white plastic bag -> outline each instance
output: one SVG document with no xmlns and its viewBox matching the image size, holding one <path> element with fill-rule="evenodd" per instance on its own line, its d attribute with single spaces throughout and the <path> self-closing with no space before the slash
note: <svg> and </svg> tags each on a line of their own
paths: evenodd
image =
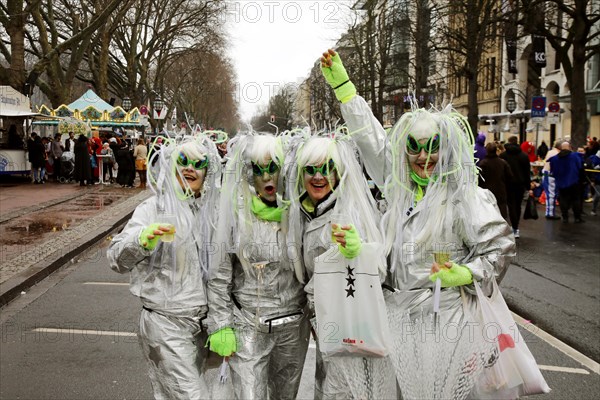
<svg viewBox="0 0 600 400">
<path fill-rule="evenodd" d="M 381 246 L 377 244 L 365 243 L 358 257 L 351 260 L 345 258 L 336 246 L 324 253 L 315 260 L 314 285 L 314 297 L 317 322 L 317 333 L 320 351 L 324 357 L 353 355 L 363 357 L 385 357 L 389 351 L 388 341 L 390 337 L 386 309 L 379 276 L 379 268 L 384 262 Z"/>
<path fill-rule="evenodd" d="M 493 295 L 488 298 L 482 291 L 478 283 L 474 283 L 481 312 L 481 327 L 487 340 L 495 340 L 497 347 L 498 355 L 494 364 L 484 370 L 472 394 L 475 398 L 512 399 L 525 395 L 548 393 L 550 389 L 541 373 L 533 356 L 521 335 L 495 280 L 493 281 Z"/>
</svg>

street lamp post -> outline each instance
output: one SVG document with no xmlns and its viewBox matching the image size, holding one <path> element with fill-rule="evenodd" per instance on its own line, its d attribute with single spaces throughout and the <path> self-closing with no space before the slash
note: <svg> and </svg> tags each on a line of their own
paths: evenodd
<svg viewBox="0 0 600 400">
<path fill-rule="evenodd" d="M 164 102 L 163 101 L 158 94 L 157 96 L 153 102 L 153 108 L 159 115 L 164 106 Z M 160 122 L 161 118 L 158 118 L 157 124 L 157 128 L 158 130 L 157 134 L 160 133 Z"/>
<path fill-rule="evenodd" d="M 125 112 L 129 112 L 131 109 L 131 107 L 132 103 L 130 98 L 129 97 L 125 97 L 122 101 L 122 107 Z"/>
<path fill-rule="evenodd" d="M 516 107 L 516 102 L 514 98 L 509 98 L 507 101 L 506 107 L 507 111 L 511 114 L 515 111 Z"/>
<path fill-rule="evenodd" d="M 506 108 L 509 113 L 507 124 L 505 130 L 506 131 L 510 131 L 510 122 L 512 117 L 512 113 L 516 110 L 516 102 L 514 98 L 510 97 L 509 99 L 508 97 L 506 104 Z"/>
</svg>

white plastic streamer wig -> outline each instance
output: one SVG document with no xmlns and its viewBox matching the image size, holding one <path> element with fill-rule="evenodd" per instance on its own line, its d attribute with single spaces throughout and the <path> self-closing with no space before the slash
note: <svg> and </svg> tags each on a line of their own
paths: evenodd
<svg viewBox="0 0 600 400">
<path fill-rule="evenodd" d="M 204 135 L 199 135 L 194 137 L 184 137 L 181 141 L 171 138 L 164 139 L 158 151 L 151 150 L 148 156 L 148 185 L 157 197 L 157 219 L 163 217 L 172 221 L 176 227 L 176 238 L 181 241 L 193 239 L 200 245 L 208 246 L 211 242 L 212 236 L 216 223 L 216 209 L 221 178 L 220 159 L 215 144 Z M 203 160 L 207 158 L 209 162 L 204 179 L 200 197 L 196 199 L 193 192 L 177 167 L 177 158 L 181 152 L 191 159 Z M 207 251 L 201 251 L 200 263 L 204 276 L 208 277 L 209 262 L 206 255 Z M 179 184 L 178 175 L 184 187 Z M 192 209 L 196 210 L 195 214 Z"/>
<path fill-rule="evenodd" d="M 416 109 L 403 115 L 391 131 L 389 139 L 392 156 L 392 173 L 386 180 L 386 197 L 389 203 L 388 211 L 382 220 L 383 232 L 385 232 L 387 253 L 392 252 L 392 272 L 402 259 L 402 252 L 404 245 L 402 231 L 407 214 L 416 205 L 417 185 L 411 178 L 408 155 L 406 151 L 407 137 L 411 135 L 418 140 L 439 134 L 441 139 L 438 154 L 438 160 L 427 185 L 424 189 L 426 195 L 419 201 L 419 212 L 412 217 L 416 219 L 415 226 L 423 227 L 413 241 L 426 245 L 447 242 L 447 236 L 452 230 L 452 225 L 456 215 L 467 215 L 475 210 L 464 210 L 459 207 L 465 203 L 457 200 L 473 195 L 477 189 L 477 170 L 474 160 L 474 139 L 470 128 L 464 117 L 449 105 L 440 111 L 433 109 Z M 433 131 L 429 132 L 422 131 L 422 127 L 433 127 Z"/>
<path fill-rule="evenodd" d="M 287 191 L 290 201 L 288 243 L 295 243 L 294 250 L 298 253 L 302 242 L 302 220 L 300 199 L 305 192 L 303 173 L 303 168 L 308 165 L 322 165 L 329 159 L 333 160 L 338 177 L 338 183 L 330 196 L 335 196 L 335 204 L 332 212 L 347 215 L 356 228 L 363 241 L 382 243 L 383 238 L 378 228 L 378 218 L 379 214 L 360 165 L 357 159 L 357 151 L 349 137 L 338 132 L 335 138 L 323 137 L 312 137 L 294 144 L 287 156 L 290 161 L 285 163 L 288 168 L 285 174 L 287 181 Z M 298 271 L 298 265 L 296 265 L 298 279 L 303 280 Z M 289 254 L 292 259 L 298 259 L 297 255 Z"/>
<path fill-rule="evenodd" d="M 226 248 L 228 252 L 234 252 L 240 257 L 244 256 L 237 250 L 244 247 L 245 242 L 251 239 L 251 225 L 254 219 L 252 213 L 252 197 L 256 195 L 253 172 L 251 162 L 263 163 L 267 160 L 273 160 L 282 168 L 284 158 L 280 139 L 270 135 L 237 135 L 234 139 L 235 145 L 231 147 L 232 154 L 225 167 L 224 178 L 219 205 L 219 216 L 218 227 L 215 238 L 217 244 Z M 281 206 L 282 175 L 278 184 L 277 203 Z M 222 257 L 226 252 L 216 252 L 215 256 Z M 242 262 L 243 267 L 249 264 Z M 223 260 L 214 260 L 219 262 Z"/>
</svg>

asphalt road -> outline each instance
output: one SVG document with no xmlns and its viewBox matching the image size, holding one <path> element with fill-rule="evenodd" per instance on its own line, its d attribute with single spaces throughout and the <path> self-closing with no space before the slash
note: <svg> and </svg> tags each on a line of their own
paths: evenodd
<svg viewBox="0 0 600 400">
<path fill-rule="evenodd" d="M 501 284 L 501 289 L 511 309 L 597 362 L 600 362 L 600 216 L 584 216 L 586 222 L 582 224 L 565 224 L 556 220 L 546 220 L 543 216 L 543 206 L 538 205 L 538 212 L 542 215 L 542 219 L 520 221 L 521 238 L 517 240 L 518 248 L 517 257 Z M 585 203 L 584 209 L 589 215 L 591 208 L 590 203 Z"/>
</svg>

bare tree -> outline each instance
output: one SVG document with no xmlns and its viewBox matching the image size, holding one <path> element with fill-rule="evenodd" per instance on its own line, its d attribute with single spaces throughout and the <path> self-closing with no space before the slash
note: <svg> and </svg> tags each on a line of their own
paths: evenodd
<svg viewBox="0 0 600 400">
<path fill-rule="evenodd" d="M 598 26 L 600 19 L 600 6 L 592 0 L 523 0 L 522 5 L 520 22 L 528 33 L 534 33 L 543 36 L 556 52 L 556 56 L 565 74 L 571 95 L 570 97 L 572 120 L 571 135 L 574 146 L 583 146 L 586 142 L 589 126 L 587 111 L 585 79 L 585 65 L 594 55 L 600 53 L 600 30 Z M 538 23 L 540 16 L 542 23 Z"/>
<path fill-rule="evenodd" d="M 348 53 L 356 55 L 357 59 L 355 64 L 358 68 L 354 72 L 352 62 L 347 67 L 359 92 L 370 101 L 372 110 L 377 119 L 382 121 L 385 98 L 387 92 L 386 77 L 392 64 L 392 46 L 395 33 L 394 24 L 397 20 L 398 0 L 365 0 L 357 3 L 356 13 L 348 33 L 348 40 L 351 44 Z M 340 49 L 340 54 L 345 55 L 344 49 Z"/>
<path fill-rule="evenodd" d="M 7 4 L 0 3 L 0 21 L 6 29 L 7 37 L 2 37 L 1 51 L 8 61 L 8 65 L 0 65 L 0 78 L 19 91 L 24 91 L 25 82 L 32 86 L 37 84 L 55 106 L 70 99 L 72 84 L 84 54 L 95 31 L 99 29 L 117 8 L 126 6 L 127 2 L 116 0 L 104 2 L 60 0 L 56 3 L 50 0 L 8 0 Z M 31 58 L 30 67 L 25 62 Z"/>
<path fill-rule="evenodd" d="M 468 121 L 472 130 L 476 132 L 478 127 L 480 75 L 484 67 L 483 57 L 496 43 L 498 36 L 496 29 L 489 29 L 498 25 L 502 20 L 502 16 L 498 9 L 499 4 L 498 0 L 452 0 L 447 2 L 437 2 L 432 11 L 439 16 L 438 35 L 446 40 L 437 43 L 433 50 L 442 52 L 447 55 L 445 62 L 448 74 L 456 79 L 466 79 L 467 85 Z M 442 25 L 441 21 L 446 21 Z"/>
<path fill-rule="evenodd" d="M 251 123 L 254 128 L 259 131 L 268 131 L 275 132 L 275 130 L 281 132 L 292 128 L 294 113 L 294 103 L 297 92 L 296 86 L 292 84 L 285 84 L 278 88 L 276 93 L 271 97 L 267 108 L 261 110 L 252 117 Z M 275 125 L 277 129 L 271 126 L 269 123 Z"/>
<path fill-rule="evenodd" d="M 334 124 L 342 118 L 339 101 L 336 98 L 333 92 L 322 75 L 320 68 L 320 63 L 318 60 L 311 70 L 308 80 L 308 85 L 310 89 L 310 114 L 308 122 L 313 129 L 320 129 L 326 126 L 330 126 Z M 351 76 L 354 76 L 352 71 L 357 71 L 352 66 L 351 58 L 346 56 L 342 51 L 341 56 L 345 59 L 344 63 L 350 72 Z"/>
<path fill-rule="evenodd" d="M 207 0 L 203 1 L 191 0 L 137 0 L 136 5 L 124 17 L 122 22 L 117 28 L 113 37 L 114 47 L 111 51 L 110 62 L 110 82 L 116 92 L 130 97 L 135 104 L 139 104 L 146 100 L 151 92 L 166 93 L 170 91 L 165 80 L 171 65 L 186 53 L 199 49 L 207 51 L 217 51 L 223 47 L 223 35 L 220 31 L 220 18 L 224 10 L 224 0 Z"/>
<path fill-rule="evenodd" d="M 180 119 L 186 113 L 207 128 L 220 128 L 230 132 L 236 131 L 239 125 L 238 105 L 235 98 L 235 76 L 233 64 L 223 56 L 222 52 L 208 52 L 198 49 L 182 55 L 171 64 L 165 75 L 165 81 L 169 83 L 168 87 L 171 93 L 172 104 L 177 107 Z"/>
</svg>

